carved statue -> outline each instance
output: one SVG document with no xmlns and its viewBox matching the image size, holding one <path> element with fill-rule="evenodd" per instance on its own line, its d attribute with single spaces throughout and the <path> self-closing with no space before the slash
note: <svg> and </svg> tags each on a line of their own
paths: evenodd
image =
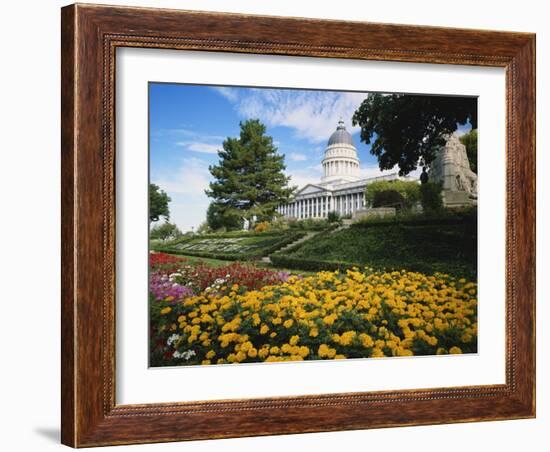
<svg viewBox="0 0 550 452">
<path fill-rule="evenodd" d="M 467 198 L 463 199 L 465 204 L 474 203 L 477 198 L 477 175 L 471 170 L 465 147 L 460 141 L 457 132 L 450 135 L 444 147 L 438 153 L 436 157 L 430 166 L 429 179 L 435 182 L 441 182 L 444 197 L 459 199 L 461 196 L 454 196 L 453 193 L 460 192 L 467 194 Z"/>
</svg>

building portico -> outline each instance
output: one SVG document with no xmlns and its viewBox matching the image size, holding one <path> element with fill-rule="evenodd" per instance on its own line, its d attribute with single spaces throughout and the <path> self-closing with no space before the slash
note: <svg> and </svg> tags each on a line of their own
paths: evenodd
<svg viewBox="0 0 550 452">
<path fill-rule="evenodd" d="M 365 190 L 368 184 L 375 181 L 400 179 L 397 174 L 393 174 L 370 178 L 360 179 L 360 161 L 351 134 L 345 129 L 343 121 L 340 121 L 336 130 L 329 139 L 322 162 L 323 176 L 318 184 L 308 184 L 298 190 L 289 204 L 279 206 L 278 212 L 287 218 L 304 219 L 310 218 L 317 219 L 327 218 L 329 212 L 335 212 L 342 216 L 352 215 L 356 211 L 365 207 Z"/>
</svg>

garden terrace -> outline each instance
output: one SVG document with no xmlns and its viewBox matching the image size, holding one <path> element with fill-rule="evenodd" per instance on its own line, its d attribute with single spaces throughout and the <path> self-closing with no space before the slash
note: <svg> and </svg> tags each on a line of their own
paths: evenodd
<svg viewBox="0 0 550 452">
<path fill-rule="evenodd" d="M 299 239 L 306 234 L 300 231 L 286 231 L 284 232 L 265 232 L 261 233 L 247 232 L 216 234 L 207 234 L 183 238 L 160 247 L 156 247 L 155 250 L 173 254 L 177 254 L 227 260 L 254 260 L 266 256 Z"/>
</svg>

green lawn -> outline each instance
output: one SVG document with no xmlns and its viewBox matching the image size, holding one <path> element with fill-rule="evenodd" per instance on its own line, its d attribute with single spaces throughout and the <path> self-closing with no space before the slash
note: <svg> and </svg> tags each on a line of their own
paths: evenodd
<svg viewBox="0 0 550 452">
<path fill-rule="evenodd" d="M 314 240 L 306 241 L 297 249 L 290 252 L 289 257 L 309 260 L 331 262 L 344 262 L 371 266 L 377 269 L 404 269 L 432 273 L 437 271 L 457 275 L 463 275 L 475 280 L 477 269 L 477 230 L 475 221 L 467 221 L 454 224 L 387 224 L 368 227 L 355 226 L 330 234 L 319 235 Z"/>
</svg>

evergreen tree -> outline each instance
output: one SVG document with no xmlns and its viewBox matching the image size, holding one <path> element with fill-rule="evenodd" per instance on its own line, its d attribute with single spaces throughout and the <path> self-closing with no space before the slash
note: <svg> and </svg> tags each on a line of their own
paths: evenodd
<svg viewBox="0 0 550 452">
<path fill-rule="evenodd" d="M 258 119 L 252 119 L 240 123 L 241 132 L 239 138 L 227 138 L 223 143 L 223 150 L 219 151 L 219 164 L 208 168 L 215 179 L 210 184 L 206 194 L 213 199 L 212 211 L 215 211 L 217 219 L 227 218 L 229 224 L 222 224 L 229 229 L 235 229 L 235 218 L 245 218 L 250 221 L 270 221 L 276 214 L 276 209 L 279 205 L 288 201 L 295 188 L 288 186 L 289 178 L 283 172 L 285 168 L 284 157 L 278 153 L 271 137 L 265 134 L 266 128 Z"/>
</svg>

